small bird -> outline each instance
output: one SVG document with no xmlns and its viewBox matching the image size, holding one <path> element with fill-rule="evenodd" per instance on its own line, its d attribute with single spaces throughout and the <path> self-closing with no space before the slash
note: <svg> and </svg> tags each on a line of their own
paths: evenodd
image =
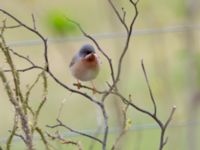
<svg viewBox="0 0 200 150">
<path fill-rule="evenodd" d="M 81 86 L 81 85 L 79 81 L 91 81 L 92 83 L 93 89 L 93 93 L 95 93 L 95 87 L 92 81 L 92 80 L 96 78 L 99 72 L 100 66 L 100 61 L 98 55 L 97 55 L 95 50 L 93 46 L 89 44 L 85 44 L 87 45 L 82 46 L 78 53 L 76 53 L 74 57 L 73 57 L 69 66 L 71 72 L 73 76 L 77 79 L 78 83 L 77 86 L 79 90 Z"/>
</svg>

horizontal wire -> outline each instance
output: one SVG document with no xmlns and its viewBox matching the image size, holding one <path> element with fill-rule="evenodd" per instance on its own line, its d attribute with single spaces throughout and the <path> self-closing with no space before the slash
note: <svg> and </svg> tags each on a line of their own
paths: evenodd
<svg viewBox="0 0 200 150">
<path fill-rule="evenodd" d="M 151 123 L 147 124 L 133 125 L 127 130 L 130 131 L 135 131 L 154 129 L 159 129 L 159 126 L 156 124 L 150 124 Z M 200 121 L 194 121 L 192 122 L 184 122 L 174 123 L 170 125 L 169 124 L 169 128 L 173 128 L 186 127 L 190 126 L 192 127 L 196 126 L 200 126 Z M 67 132 L 60 134 L 64 137 L 76 137 L 81 136 L 81 135 L 68 131 Z M 96 134 L 96 130 L 94 129 L 88 129 L 86 130 L 80 130 L 80 132 L 85 133 L 90 135 L 94 135 Z M 114 134 L 119 133 L 120 129 L 121 128 L 115 127 L 111 128 L 110 127 L 109 134 Z M 5 144 L 7 140 L 7 138 L 3 137 L 1 139 L 0 137 L 0 142 L 1 144 Z M 21 139 L 18 137 L 14 137 L 13 140 L 13 142 L 18 143 L 16 142 L 21 142 Z M 34 140 L 40 140 L 40 137 L 38 136 L 34 136 Z M 103 130 L 102 132 L 101 130 L 98 134 L 100 135 L 104 134 Z"/>
<path fill-rule="evenodd" d="M 152 35 L 153 34 L 164 34 L 169 33 L 184 32 L 190 30 L 200 30 L 200 24 L 195 24 L 197 25 L 184 25 L 170 26 L 161 28 L 157 28 L 139 29 L 135 29 L 132 34 L 132 36 L 133 36 Z M 95 38 L 96 39 L 104 39 L 121 38 L 126 37 L 126 33 L 124 32 L 110 32 L 106 33 L 92 34 L 91 36 Z M 87 39 L 83 36 L 68 36 L 70 37 L 54 38 L 48 38 L 48 42 L 51 43 L 62 43 L 68 41 L 81 41 Z M 22 41 L 13 41 L 8 43 L 9 46 L 17 47 L 26 46 L 31 46 L 38 45 L 42 44 L 42 41 L 38 40 L 24 40 Z"/>
</svg>

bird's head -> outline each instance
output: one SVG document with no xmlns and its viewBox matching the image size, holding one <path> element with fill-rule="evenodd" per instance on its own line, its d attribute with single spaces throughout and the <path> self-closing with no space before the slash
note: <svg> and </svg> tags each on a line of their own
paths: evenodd
<svg viewBox="0 0 200 150">
<path fill-rule="evenodd" d="M 93 46 L 89 44 L 85 44 L 87 45 L 82 46 L 79 52 L 79 56 L 82 58 L 84 58 L 89 55 L 91 54 L 95 54 L 95 50 Z"/>
</svg>

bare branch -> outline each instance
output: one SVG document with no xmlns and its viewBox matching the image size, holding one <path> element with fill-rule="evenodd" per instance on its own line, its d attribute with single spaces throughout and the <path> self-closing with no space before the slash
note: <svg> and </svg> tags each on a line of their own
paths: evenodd
<svg viewBox="0 0 200 150">
<path fill-rule="evenodd" d="M 164 139 L 165 135 L 165 132 L 169 124 L 172 119 L 174 113 L 176 109 L 175 105 L 174 107 L 173 107 L 168 119 L 167 120 L 165 124 L 154 114 L 153 114 L 150 112 L 146 110 L 139 107 L 133 103 L 128 100 L 123 96 L 119 93 L 112 92 L 112 94 L 113 94 L 120 97 L 122 101 L 126 104 L 128 104 L 137 110 L 149 116 L 159 125 L 161 132 L 160 137 L 160 141 L 159 150 L 162 150 L 164 146 L 167 142 L 167 139 Z"/>
<path fill-rule="evenodd" d="M 125 22 L 126 16 L 126 10 L 125 12 L 124 8 L 122 8 L 123 16 L 123 22 Z"/>
<path fill-rule="evenodd" d="M 173 106 L 172 110 L 167 121 L 166 122 L 164 126 L 164 128 L 168 128 L 167 127 L 171 121 L 176 109 L 176 106 Z"/>
<path fill-rule="evenodd" d="M 8 139 L 7 140 L 6 145 L 6 149 L 9 150 L 10 150 L 10 147 L 14 136 L 18 128 L 18 117 L 16 112 L 15 110 L 15 114 L 13 128 L 10 132 L 11 132 L 11 133 Z"/>
<path fill-rule="evenodd" d="M 165 132 L 168 126 L 171 121 L 176 109 L 176 106 L 173 106 L 173 107 L 169 116 L 169 117 L 166 122 L 163 126 L 161 132 L 160 139 L 160 143 L 159 150 L 162 150 L 165 145 L 167 144 L 168 138 L 167 136 L 165 139 Z"/>
<path fill-rule="evenodd" d="M 33 63 L 34 62 L 30 60 L 29 57 L 26 57 L 20 54 L 9 48 L 9 52 L 10 50 L 14 55 L 18 56 L 18 57 L 23 59 L 30 63 L 32 65 L 36 65 Z"/>
<path fill-rule="evenodd" d="M 36 25 L 35 17 L 34 14 L 31 14 L 33 25 L 33 29 L 36 30 L 37 30 Z"/>
<path fill-rule="evenodd" d="M 37 124 L 37 119 L 41 110 L 41 109 L 45 103 L 47 99 L 47 95 L 48 89 L 47 91 L 48 86 L 47 77 L 44 71 L 41 73 L 41 75 L 43 78 L 43 98 L 38 107 L 35 113 L 35 119 Z"/>
<path fill-rule="evenodd" d="M 41 32 L 36 31 L 35 29 L 30 27 L 22 22 L 14 16 L 6 11 L 2 9 L 0 9 L 0 11 L 14 20 L 20 25 L 27 29 L 28 30 L 34 33 L 43 41 L 44 47 L 44 53 L 45 63 L 45 67 L 48 72 L 49 68 L 49 64 L 48 57 L 47 54 L 48 56 L 47 48 L 48 50 L 47 43 L 47 39 L 43 37 L 40 33 Z"/>
<path fill-rule="evenodd" d="M 80 144 L 81 143 L 70 140 L 67 140 L 62 137 L 61 136 L 57 131 L 56 135 L 52 135 L 48 133 L 47 132 L 48 137 L 49 137 L 53 140 L 57 139 L 58 140 L 63 144 L 71 144 L 77 146 L 79 150 L 83 150 L 83 149 Z"/>
<path fill-rule="evenodd" d="M 25 72 L 30 71 L 36 69 L 45 70 L 45 69 L 39 66 L 35 66 L 35 65 L 30 67 L 22 69 L 18 69 L 15 71 L 20 72 Z M 6 69 L 2 71 L 4 72 L 8 72 L 8 73 L 12 71 L 10 69 Z"/>
<path fill-rule="evenodd" d="M 108 0 L 109 3 L 117 16 L 117 17 L 120 21 L 124 27 L 127 33 L 129 32 L 128 26 L 127 25 L 124 20 L 125 19 L 124 15 L 125 17 L 124 13 L 122 18 L 119 12 L 113 3 L 112 0 Z"/>
<path fill-rule="evenodd" d="M 73 85 L 77 87 L 79 86 L 79 88 L 82 88 L 87 89 L 93 91 L 94 89 L 91 87 L 81 84 L 74 83 Z M 96 89 L 95 88 L 95 92 L 99 94 L 104 94 L 108 92 L 106 91 L 101 91 Z"/>
<path fill-rule="evenodd" d="M 155 100 L 153 94 L 150 84 L 148 78 L 145 68 L 143 61 L 142 59 L 141 64 L 142 68 L 145 78 L 148 88 L 152 103 L 153 103 L 154 110 L 154 114 L 156 117 L 157 113 L 157 108 Z"/>
<path fill-rule="evenodd" d="M 44 135 L 42 130 L 38 127 L 35 128 L 39 135 L 40 135 L 41 139 L 45 146 L 46 150 L 50 150 L 48 141 L 46 139 L 45 135 Z"/>
<path fill-rule="evenodd" d="M 115 85 L 120 79 L 119 80 L 121 72 L 122 64 L 123 60 L 125 55 L 127 52 L 129 45 L 132 32 L 133 28 L 133 26 L 137 18 L 138 14 L 138 10 L 137 6 L 138 0 L 137 3 L 135 3 L 132 1 L 130 1 L 131 3 L 134 7 L 135 15 L 134 15 L 130 25 L 128 28 L 127 32 L 127 36 L 126 40 L 125 45 L 119 59 L 118 63 L 117 76 L 116 74 Z M 108 1 L 111 2 L 111 0 Z"/>
<path fill-rule="evenodd" d="M 21 27 L 21 25 L 12 25 L 14 26 L 10 26 L 0 27 L 1 30 L 3 28 L 8 29 L 12 29 Z"/>
<path fill-rule="evenodd" d="M 123 111 L 122 110 L 123 116 L 123 126 L 119 135 L 116 139 L 111 149 L 112 150 L 116 150 L 118 147 L 119 143 L 122 138 L 127 132 L 128 131 L 127 122 L 128 121 L 127 118 L 127 112 L 129 105 L 130 104 L 126 104 L 126 105 Z"/>
<path fill-rule="evenodd" d="M 61 121 L 58 119 L 57 120 L 58 124 L 54 125 L 48 125 L 46 126 L 50 128 L 63 127 L 74 133 L 87 137 L 98 142 L 102 144 L 103 142 L 99 139 L 90 135 L 89 135 L 85 133 L 83 133 L 79 131 L 73 129 L 67 126 Z"/>
</svg>

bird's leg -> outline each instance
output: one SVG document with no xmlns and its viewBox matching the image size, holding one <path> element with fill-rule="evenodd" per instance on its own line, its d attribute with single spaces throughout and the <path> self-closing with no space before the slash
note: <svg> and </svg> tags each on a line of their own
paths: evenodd
<svg viewBox="0 0 200 150">
<path fill-rule="evenodd" d="M 81 87 L 81 82 L 80 84 L 79 80 L 77 80 L 77 88 L 80 89 Z"/>
<path fill-rule="evenodd" d="M 94 81 L 91 81 L 93 94 L 96 94 L 96 88 L 93 82 Z"/>
</svg>

